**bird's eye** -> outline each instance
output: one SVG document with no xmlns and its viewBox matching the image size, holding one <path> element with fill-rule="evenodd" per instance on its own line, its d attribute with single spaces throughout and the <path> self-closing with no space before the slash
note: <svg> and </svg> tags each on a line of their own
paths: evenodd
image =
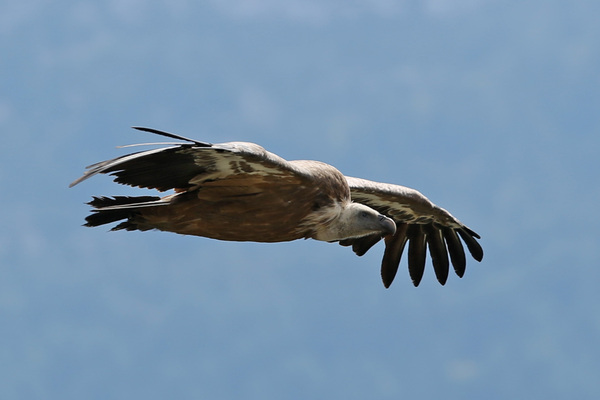
<svg viewBox="0 0 600 400">
<path fill-rule="evenodd" d="M 361 211 L 360 215 L 362 218 L 366 218 L 368 217 L 368 213 L 365 211 Z"/>
</svg>

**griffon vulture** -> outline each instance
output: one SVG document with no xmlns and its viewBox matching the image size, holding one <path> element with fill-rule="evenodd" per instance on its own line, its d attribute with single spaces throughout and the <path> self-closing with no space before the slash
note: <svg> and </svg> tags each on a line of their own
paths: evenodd
<svg viewBox="0 0 600 400">
<path fill-rule="evenodd" d="M 277 242 L 308 238 L 351 246 L 360 257 L 383 238 L 386 245 L 380 273 L 384 286 L 389 287 L 395 277 L 404 247 L 408 241 L 408 269 L 414 285 L 419 286 L 424 270 L 428 247 L 436 277 L 442 285 L 447 281 L 450 262 L 459 278 L 465 273 L 466 261 L 462 240 L 475 260 L 482 261 L 483 251 L 477 240 L 481 237 L 443 209 L 435 205 L 419 192 L 403 186 L 381 183 L 345 176 L 334 167 L 318 161 L 288 161 L 252 143 L 238 142 L 211 144 L 152 129 L 136 127 L 141 130 L 180 140 L 185 143 L 165 143 L 171 146 L 129 154 L 88 166 L 85 174 L 69 186 L 73 186 L 98 173 L 113 175 L 116 183 L 165 191 L 173 189 L 174 193 L 163 197 L 151 196 L 94 197 L 90 204 L 94 211 L 87 217 L 85 226 L 92 227 L 120 221 L 112 230 L 157 230 L 234 241 Z"/>
</svg>

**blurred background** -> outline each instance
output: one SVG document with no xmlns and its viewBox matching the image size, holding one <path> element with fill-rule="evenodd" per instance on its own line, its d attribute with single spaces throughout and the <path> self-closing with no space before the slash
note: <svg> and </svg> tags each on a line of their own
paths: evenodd
<svg viewBox="0 0 600 400">
<path fill-rule="evenodd" d="M 336 0 L 90 1 L 0 1 L 0 186 L 0 391 L 2 399 L 303 399 L 562 398 L 595 399 L 600 397 L 599 188 L 600 114 L 600 3 L 594 1 L 488 0 Z M 128 128 L 135 125 L 152 127 L 211 142 L 238 140 L 256 142 L 287 159 L 315 159 L 333 164 L 345 174 L 413 187 L 481 234 L 485 255 L 482 264 L 470 259 L 464 279 L 451 276 L 444 288 L 437 283 L 429 262 L 421 287 L 413 288 L 403 260 L 394 284 L 386 291 L 380 281 L 381 243 L 361 258 L 341 246 L 313 241 L 272 244 L 235 243 L 156 232 L 111 232 L 81 227 L 91 195 L 139 194 L 143 191 L 117 185 L 104 175 L 67 189 L 86 165 L 126 153 L 114 146 L 164 139 Z"/>
</svg>

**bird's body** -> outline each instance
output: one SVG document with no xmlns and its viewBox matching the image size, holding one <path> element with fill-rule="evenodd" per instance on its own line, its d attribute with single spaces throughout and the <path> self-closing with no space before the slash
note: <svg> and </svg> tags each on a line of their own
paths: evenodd
<svg viewBox="0 0 600 400">
<path fill-rule="evenodd" d="M 72 186 L 98 173 L 115 174 L 115 182 L 163 191 L 173 189 L 174 193 L 161 198 L 156 196 L 126 197 L 95 197 L 91 203 L 95 211 L 85 219 L 89 227 L 120 221 L 112 230 L 159 230 L 233 241 L 277 242 L 308 238 L 353 246 L 355 252 L 361 255 L 385 236 L 386 248 L 381 274 L 387 287 L 394 278 L 403 248 L 408 240 L 418 246 L 409 245 L 409 267 L 414 284 L 418 285 L 424 266 L 427 243 L 431 253 L 438 280 L 444 284 L 448 274 L 448 251 L 457 274 L 462 275 L 466 262 L 459 235 L 476 259 L 481 260 L 483 253 L 475 238 L 480 237 L 446 211 L 436 206 L 417 191 L 397 185 L 385 184 L 345 176 L 333 166 L 317 161 L 288 161 L 252 143 L 234 142 L 213 145 L 146 128 L 139 129 L 190 142 L 131 154 L 92 165 Z"/>
</svg>

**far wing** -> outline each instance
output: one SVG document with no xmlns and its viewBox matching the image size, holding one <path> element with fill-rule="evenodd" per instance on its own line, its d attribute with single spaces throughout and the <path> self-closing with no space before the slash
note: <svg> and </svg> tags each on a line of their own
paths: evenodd
<svg viewBox="0 0 600 400">
<path fill-rule="evenodd" d="M 375 182 L 357 178 L 347 177 L 352 200 L 366 205 L 393 219 L 397 225 L 397 232 L 392 236 L 385 237 L 386 248 L 382 262 L 381 271 L 384 286 L 389 287 L 395 277 L 404 248 L 408 241 L 408 266 L 413 285 L 418 286 L 423 275 L 428 247 L 437 279 L 443 286 L 448 278 L 450 261 L 458 277 L 463 277 L 466 266 L 466 259 L 462 242 L 464 242 L 474 259 L 481 261 L 483 257 L 483 251 L 477 240 L 480 236 L 460 222 L 447 211 L 435 205 L 418 191 L 402 186 Z M 339 243 L 347 246 L 351 245 L 358 256 L 365 254 L 381 237 L 372 237 L 346 240 Z"/>
<path fill-rule="evenodd" d="M 88 166 L 83 176 L 73 182 L 70 187 L 97 174 L 109 174 L 115 176 L 115 182 L 131 186 L 156 189 L 163 191 L 174 189 L 178 191 L 186 191 L 199 187 L 205 182 L 224 179 L 239 175 L 260 175 L 275 179 L 279 177 L 298 179 L 303 176 L 304 172 L 291 163 L 253 143 L 236 142 L 213 144 L 196 141 L 168 133 L 145 128 L 140 129 L 189 142 L 178 145 L 133 153 Z"/>
</svg>

